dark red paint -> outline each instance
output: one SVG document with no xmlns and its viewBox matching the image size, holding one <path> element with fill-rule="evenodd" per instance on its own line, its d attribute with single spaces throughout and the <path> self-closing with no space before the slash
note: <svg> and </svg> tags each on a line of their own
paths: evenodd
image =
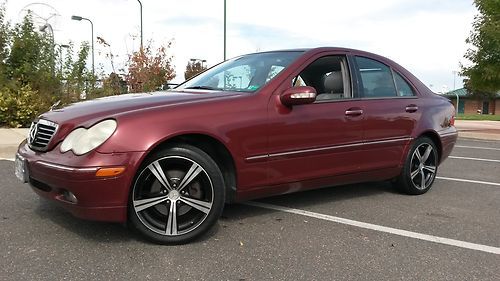
<svg viewBox="0 0 500 281">
<path fill-rule="evenodd" d="M 390 179 L 398 175 L 412 140 L 424 134 L 436 139 L 441 162 L 449 155 L 457 138 L 457 130 L 448 122 L 454 115 L 454 108 L 448 100 L 434 94 L 420 81 L 399 65 L 383 57 L 356 50 L 336 48 L 319 48 L 309 50 L 256 93 L 217 92 L 202 90 L 124 95 L 79 103 L 44 114 L 40 117 L 60 124 L 47 152 L 34 152 L 23 141 L 17 153 L 27 159 L 31 178 L 52 188 L 49 192 L 33 188 L 39 195 L 59 202 L 76 216 L 96 220 L 124 222 L 127 218 L 127 203 L 131 186 L 142 161 L 153 149 L 179 136 L 202 135 L 222 144 L 229 152 L 236 169 L 236 193 L 233 199 L 237 201 L 334 185 Z M 354 98 L 325 103 L 304 104 L 290 107 L 282 104 L 279 96 L 291 87 L 290 81 L 308 64 L 323 55 L 359 55 L 375 59 L 388 65 L 407 79 L 415 90 L 417 96 L 373 99 Z M 79 126 L 88 127 L 106 118 L 114 118 L 119 125 L 113 136 L 98 148 L 82 156 L 76 156 L 72 152 L 60 153 L 59 146 L 67 134 Z M 126 166 L 125 172 L 116 178 L 95 178 L 95 169 L 114 166 Z M 61 194 L 62 190 L 71 190 L 79 200 L 77 205 L 63 199 Z M 50 168 L 40 165 L 40 161 L 58 165 L 64 168 Z M 392 142 L 384 142 L 392 139 L 399 139 Z"/>
</svg>

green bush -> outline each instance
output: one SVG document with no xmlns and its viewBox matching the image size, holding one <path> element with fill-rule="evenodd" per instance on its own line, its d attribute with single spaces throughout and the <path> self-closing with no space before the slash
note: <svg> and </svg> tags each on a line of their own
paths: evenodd
<svg viewBox="0 0 500 281">
<path fill-rule="evenodd" d="M 0 90 L 0 126 L 17 127 L 28 127 L 33 119 L 50 108 L 50 102 L 41 98 L 37 91 L 32 90 L 30 86 L 26 85 L 18 89 L 18 90 L 6 87 Z"/>
</svg>

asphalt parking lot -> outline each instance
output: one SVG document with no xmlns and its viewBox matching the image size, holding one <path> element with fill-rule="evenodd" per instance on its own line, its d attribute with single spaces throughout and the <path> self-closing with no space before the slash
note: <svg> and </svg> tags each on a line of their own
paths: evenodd
<svg viewBox="0 0 500 281">
<path fill-rule="evenodd" d="M 336 187 L 270 198 L 246 204 L 228 205 L 217 226 L 206 236 L 194 243 L 180 246 L 160 246 L 148 243 L 119 224 L 89 222 L 76 219 L 56 205 L 39 198 L 27 186 L 18 182 L 13 173 L 13 162 L 0 159 L 0 280 L 232 280 L 500 280 L 500 142 L 460 139 L 451 156 L 439 169 L 438 178 L 430 192 L 420 196 L 409 196 L 398 193 L 389 183 L 375 183 Z"/>
</svg>

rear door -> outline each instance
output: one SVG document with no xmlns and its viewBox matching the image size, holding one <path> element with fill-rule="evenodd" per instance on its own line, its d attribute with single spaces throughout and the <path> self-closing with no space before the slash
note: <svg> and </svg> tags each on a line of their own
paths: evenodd
<svg viewBox="0 0 500 281">
<path fill-rule="evenodd" d="M 372 170 L 397 166 L 401 160 L 405 145 L 410 141 L 412 133 L 420 117 L 419 100 L 411 84 L 401 75 L 382 62 L 366 57 L 356 56 L 354 58 L 358 77 L 364 116 L 363 122 L 365 155 L 363 165 L 363 170 Z"/>
</svg>

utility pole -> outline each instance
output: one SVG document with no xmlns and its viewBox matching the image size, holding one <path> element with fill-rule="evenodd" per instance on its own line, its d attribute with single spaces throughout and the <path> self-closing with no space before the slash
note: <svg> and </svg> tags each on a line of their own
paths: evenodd
<svg viewBox="0 0 500 281">
<path fill-rule="evenodd" d="M 140 44 L 141 52 L 143 49 L 143 21 L 142 8 L 142 4 L 140 0 L 136 0 L 139 2 L 140 8 L 140 35 L 141 39 Z"/>
<path fill-rule="evenodd" d="M 223 34 L 224 38 L 224 54 L 223 58 L 225 62 L 226 58 L 226 0 L 224 0 L 224 36 Z"/>
</svg>

